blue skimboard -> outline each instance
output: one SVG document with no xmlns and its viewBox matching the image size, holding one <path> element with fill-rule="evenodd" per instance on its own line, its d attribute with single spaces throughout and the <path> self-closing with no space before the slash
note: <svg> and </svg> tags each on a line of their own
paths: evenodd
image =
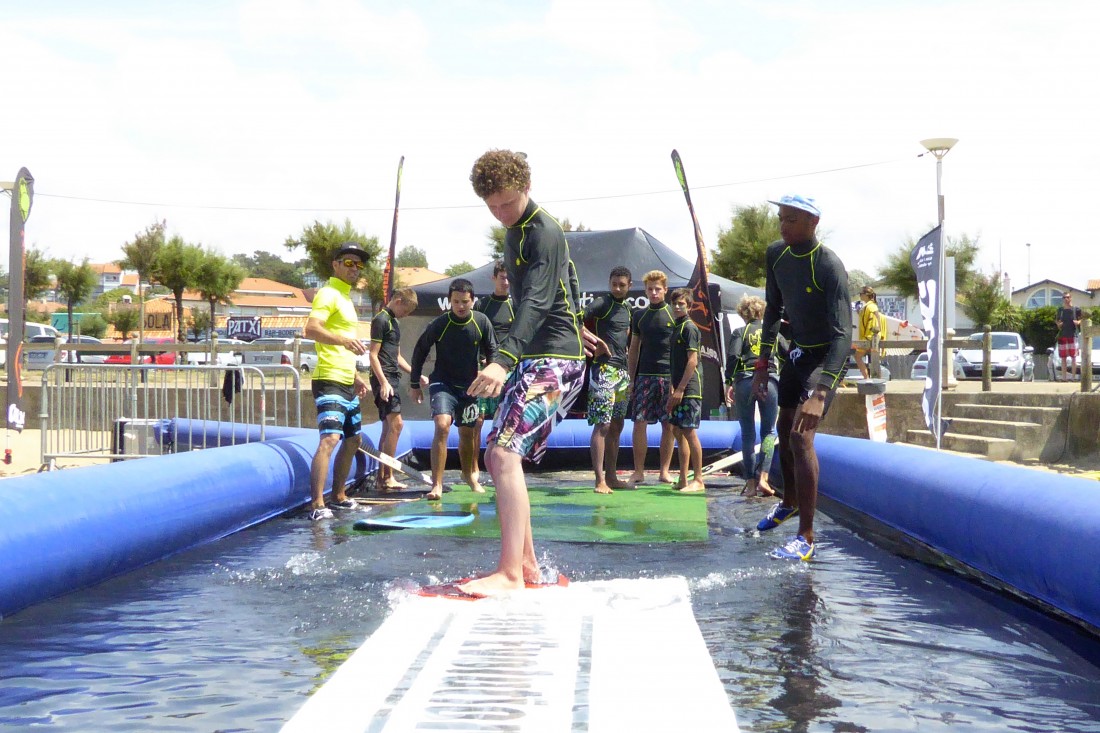
<svg viewBox="0 0 1100 733">
<path fill-rule="evenodd" d="M 373 530 L 416 529 L 441 529 L 454 527 L 472 523 L 474 519 L 474 514 L 468 512 L 454 511 L 444 511 L 430 514 L 408 514 L 369 518 L 356 521 L 352 528 L 356 530 Z"/>
</svg>

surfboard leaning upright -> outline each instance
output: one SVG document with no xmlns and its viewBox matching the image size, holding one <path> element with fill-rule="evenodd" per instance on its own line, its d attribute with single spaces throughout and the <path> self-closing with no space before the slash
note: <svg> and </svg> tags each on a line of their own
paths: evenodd
<svg viewBox="0 0 1100 733">
<path fill-rule="evenodd" d="M 526 591 L 470 603 L 412 596 L 399 602 L 391 616 L 332 676 L 283 728 L 283 732 L 456 730 L 561 731 L 738 731 L 735 716 L 693 616 L 686 580 L 677 578 L 575 582 L 568 587 Z"/>
</svg>

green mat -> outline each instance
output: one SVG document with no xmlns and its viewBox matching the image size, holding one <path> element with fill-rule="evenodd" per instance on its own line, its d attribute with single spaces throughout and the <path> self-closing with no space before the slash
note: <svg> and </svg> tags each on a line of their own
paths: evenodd
<svg viewBox="0 0 1100 733">
<path fill-rule="evenodd" d="M 632 544 L 704 541 L 708 540 L 706 494 L 685 494 L 664 486 L 641 486 L 632 490 L 619 490 L 610 495 L 597 494 L 589 486 L 528 486 L 532 510 L 532 524 L 536 540 Z M 406 514 L 431 514 L 436 511 L 467 511 L 476 515 L 473 523 L 456 528 L 429 530 L 404 530 L 460 537 L 499 538 L 499 524 L 496 517 L 495 492 L 490 486 L 485 494 L 474 493 L 465 484 L 454 484 L 451 492 L 444 494 L 442 502 L 419 501 L 402 504 L 377 512 L 375 516 L 398 516 Z"/>
</svg>

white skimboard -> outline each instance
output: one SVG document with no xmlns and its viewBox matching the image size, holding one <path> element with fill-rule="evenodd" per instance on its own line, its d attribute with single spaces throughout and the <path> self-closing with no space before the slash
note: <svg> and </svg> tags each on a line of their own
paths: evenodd
<svg viewBox="0 0 1100 733">
<path fill-rule="evenodd" d="M 284 733 L 305 732 L 483 731 L 594 732 L 693 731 L 738 731 L 735 716 L 693 616 L 686 580 L 675 578 L 582 582 L 468 602 L 415 596 L 401 600 L 389 618 L 332 676 L 283 728 Z"/>
</svg>

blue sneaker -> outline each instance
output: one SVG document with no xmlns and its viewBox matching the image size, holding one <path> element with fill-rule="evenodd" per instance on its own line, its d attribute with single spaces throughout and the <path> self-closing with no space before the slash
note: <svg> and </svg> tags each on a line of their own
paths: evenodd
<svg viewBox="0 0 1100 733">
<path fill-rule="evenodd" d="M 798 508 L 787 507 L 782 504 L 775 504 L 766 517 L 759 522 L 756 529 L 761 532 L 773 529 L 777 527 L 785 521 L 798 513 Z"/>
<path fill-rule="evenodd" d="M 815 549 L 815 545 L 806 541 L 803 536 L 799 535 L 781 547 L 777 548 L 770 553 L 770 556 L 779 559 L 795 559 L 806 561 L 813 559 L 816 553 Z"/>
</svg>

